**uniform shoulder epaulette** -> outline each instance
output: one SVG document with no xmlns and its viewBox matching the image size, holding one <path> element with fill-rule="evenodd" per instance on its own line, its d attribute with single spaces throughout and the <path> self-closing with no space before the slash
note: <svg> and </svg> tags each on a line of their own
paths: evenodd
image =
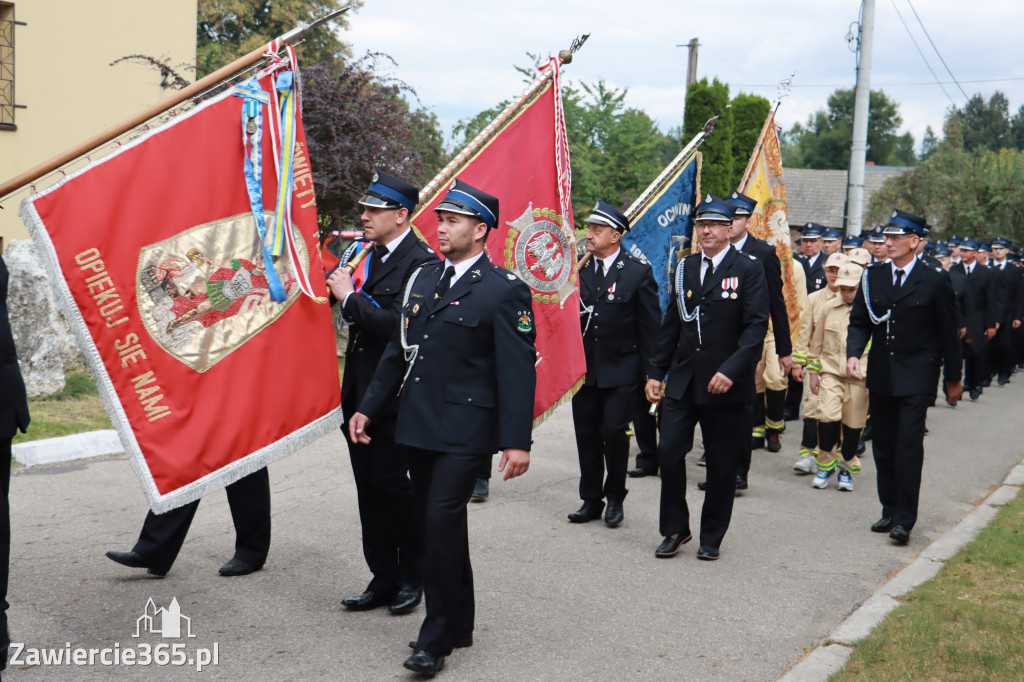
<svg viewBox="0 0 1024 682">
<path fill-rule="evenodd" d="M 418 246 L 426 253 L 432 256 L 437 256 L 436 252 L 423 240 L 418 238 L 415 240 Z"/>
<path fill-rule="evenodd" d="M 440 258 L 436 258 L 429 260 L 422 263 L 416 267 L 420 269 L 437 265 L 444 261 Z"/>
<path fill-rule="evenodd" d="M 502 279 L 511 283 L 521 279 L 516 275 L 516 274 L 499 265 L 492 263 L 492 268 L 497 274 L 501 275 Z"/>
<path fill-rule="evenodd" d="M 643 266 L 650 266 L 650 263 L 642 258 L 638 257 L 631 253 L 627 253 L 627 258 Z"/>
<path fill-rule="evenodd" d="M 888 262 L 873 262 L 868 264 L 867 268 L 869 269 L 876 268 L 880 266 L 884 266 L 888 265 Z"/>
</svg>

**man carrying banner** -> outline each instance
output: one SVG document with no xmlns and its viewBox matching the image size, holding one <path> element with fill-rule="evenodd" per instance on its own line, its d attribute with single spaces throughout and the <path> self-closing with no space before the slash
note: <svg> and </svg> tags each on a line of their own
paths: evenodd
<svg viewBox="0 0 1024 682">
<path fill-rule="evenodd" d="M 447 260 L 428 263 L 415 270 L 404 290 L 399 335 L 388 344 L 373 380 L 349 425 L 352 441 L 371 443 L 367 428 L 383 414 L 393 395 L 399 394 L 396 443 L 410 447 L 409 460 L 416 510 L 424 531 L 423 574 L 427 612 L 417 639 L 410 644 L 417 651 L 404 662 L 405 668 L 430 676 L 436 675 L 453 648 L 471 646 L 474 623 L 474 592 L 468 541 L 466 508 L 473 490 L 481 460 L 503 449 L 499 469 L 506 480 L 524 474 L 529 467 L 536 372 L 535 332 L 530 288 L 513 273 L 490 263 L 483 250 L 489 231 L 498 225 L 498 199 L 457 179 L 436 208 L 438 248 Z"/>
<path fill-rule="evenodd" d="M 769 296 L 770 316 L 770 329 L 765 338 L 761 358 L 756 368 L 755 381 L 757 395 L 754 402 L 754 416 L 751 449 L 767 446 L 770 452 L 778 452 L 781 448 L 780 435 L 785 426 L 784 412 L 787 387 L 787 377 L 792 366 L 792 345 L 788 315 L 783 291 L 782 266 L 774 247 L 748 234 L 748 222 L 757 205 L 757 201 L 736 190 L 725 200 L 735 211 L 729 238 L 731 245 L 744 254 L 754 256 L 764 267 Z M 751 459 L 749 451 L 743 461 L 736 478 L 736 490 L 748 489 L 748 475 Z"/>
<path fill-rule="evenodd" d="M 567 517 L 574 523 L 583 523 L 599 518 L 607 500 L 605 523 L 612 528 L 622 523 L 630 437 L 625 433 L 635 404 L 635 397 L 643 384 L 660 322 L 657 287 L 650 265 L 632 256 L 620 247 L 622 236 L 630 227 L 627 216 L 600 199 L 587 220 L 586 247 L 593 263 L 587 263 L 580 272 L 581 323 L 587 368 L 585 384 L 572 399 L 573 415 L 581 474 L 579 489 L 582 506 Z"/>
<path fill-rule="evenodd" d="M 418 202 L 419 188 L 378 170 L 359 203 L 364 207 L 361 217 L 365 238 L 374 244 L 372 253 L 359 264 L 364 276 L 359 291 L 354 290 L 353 280 L 344 268 L 336 268 L 327 281 L 332 293 L 341 303 L 341 317 L 350 324 L 342 389 L 342 409 L 347 420 L 354 415 L 374 375 L 386 345 L 397 330 L 401 307 L 401 293 L 413 269 L 437 256 L 412 230 L 409 219 Z M 387 605 L 391 614 L 410 613 L 422 599 L 421 561 L 422 544 L 415 515 L 406 448 L 394 444 L 398 400 L 394 397 L 388 401 L 370 429 L 371 444 L 347 441 L 357 490 L 364 556 L 373 578 L 362 594 L 342 600 L 342 605 L 349 610 L 364 611 Z"/>
<path fill-rule="evenodd" d="M 698 559 L 718 560 L 720 545 L 730 523 L 737 470 L 749 449 L 755 391 L 754 372 L 769 323 L 769 299 L 764 269 L 755 257 L 740 253 L 728 243 L 734 210 L 723 201 L 708 195 L 696 210 L 694 235 L 702 250 L 683 259 L 678 266 L 673 289 L 676 306 L 665 317 L 648 375 L 646 390 L 650 402 L 661 402 L 661 439 L 658 450 L 662 481 L 659 531 L 665 538 L 654 554 L 660 558 L 673 556 L 692 537 L 686 500 L 685 456 L 692 448 L 695 425 L 700 422 L 707 460 L 707 486 L 701 521 Z M 666 380 L 665 397 L 661 397 L 661 380 Z"/>
</svg>

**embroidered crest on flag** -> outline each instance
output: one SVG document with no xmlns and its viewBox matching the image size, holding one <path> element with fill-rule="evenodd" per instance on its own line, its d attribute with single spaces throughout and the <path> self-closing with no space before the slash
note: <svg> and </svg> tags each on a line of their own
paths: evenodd
<svg viewBox="0 0 1024 682">
<path fill-rule="evenodd" d="M 518 219 L 507 223 L 510 227 L 505 244 L 504 254 L 506 267 L 515 272 L 534 290 L 534 299 L 541 303 L 562 302 L 574 289 L 570 281 L 574 273 L 572 252 L 568 237 L 561 225 L 561 216 L 551 209 L 534 209 L 532 203 Z"/>
</svg>

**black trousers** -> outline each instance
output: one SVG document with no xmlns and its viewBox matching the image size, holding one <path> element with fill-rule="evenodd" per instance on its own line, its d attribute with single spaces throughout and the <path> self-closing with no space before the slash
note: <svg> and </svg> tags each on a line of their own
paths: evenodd
<svg viewBox="0 0 1024 682">
<path fill-rule="evenodd" d="M 966 390 L 980 388 L 984 379 L 988 377 L 987 347 L 988 341 L 980 335 L 973 339 L 970 343 L 962 342 L 963 354 L 965 366 L 964 373 L 964 382 Z"/>
<path fill-rule="evenodd" d="M 271 514 L 269 477 L 267 469 L 263 468 L 226 487 L 226 493 L 236 533 L 234 557 L 254 566 L 263 567 L 269 551 L 271 532 Z M 200 502 L 196 501 L 159 515 L 149 512 L 133 550 L 154 569 L 166 571 L 171 568 L 182 546 Z"/>
<path fill-rule="evenodd" d="M 10 550 L 10 517 L 9 494 L 13 436 L 0 439 L 0 466 L 3 470 L 0 474 L 0 486 L 2 494 L 0 501 L 0 645 L 8 641 L 7 616 L 8 605 L 7 597 L 9 578 Z"/>
<path fill-rule="evenodd" d="M 1010 327 L 1005 326 L 1001 326 L 992 340 L 992 357 L 994 365 L 989 372 L 994 372 L 1000 377 L 1005 378 L 1009 377 L 1016 363 L 1013 345 L 1014 330 Z"/>
<path fill-rule="evenodd" d="M 372 422 L 368 431 L 372 441 L 368 444 L 353 443 L 349 438 L 347 423 L 341 427 L 347 440 L 356 487 L 364 558 L 373 576 L 367 590 L 384 593 L 397 591 L 400 583 L 409 584 L 421 582 L 419 565 L 422 558 L 422 540 L 416 520 L 412 486 L 408 473 L 409 463 L 408 448 L 395 444 L 396 417 L 391 416 Z"/>
<path fill-rule="evenodd" d="M 873 426 L 873 451 L 877 474 L 877 489 L 883 517 L 891 517 L 895 525 L 902 525 L 910 531 L 916 523 L 924 453 L 923 443 L 927 410 L 934 402 L 934 396 L 923 394 L 900 397 L 883 396 L 872 391 L 869 409 Z"/>
<path fill-rule="evenodd" d="M 636 466 L 652 476 L 658 472 L 657 445 L 658 418 L 650 413 L 651 403 L 647 400 L 643 385 L 635 393 L 632 418 L 634 434 L 639 450 L 636 460 Z"/>
<path fill-rule="evenodd" d="M 700 546 L 720 547 L 729 525 L 733 506 L 736 476 L 745 454 L 749 452 L 753 415 L 753 403 L 734 405 L 700 405 L 694 402 L 691 387 L 679 401 L 666 396 L 661 403 L 661 436 L 657 454 L 661 470 L 660 531 L 662 536 L 680 533 L 685 537 L 690 533 L 689 511 L 686 500 L 685 456 L 692 450 L 695 426 L 700 422 L 706 456 L 706 493 L 701 515 Z"/>
<path fill-rule="evenodd" d="M 439 656 L 449 655 L 456 640 L 472 633 L 474 628 L 475 610 L 473 576 L 468 544 L 467 506 L 480 470 L 481 460 L 491 456 L 446 453 L 410 448 L 409 460 L 416 510 L 424 541 L 422 569 L 426 603 L 426 614 L 417 639 L 422 649 Z"/>
<path fill-rule="evenodd" d="M 634 409 L 636 384 L 609 388 L 597 388 L 584 385 L 572 399 L 573 416 L 581 474 L 579 492 L 582 500 L 600 500 L 606 498 L 622 501 L 626 495 L 626 471 L 628 467 L 629 441 L 626 431 Z"/>
</svg>

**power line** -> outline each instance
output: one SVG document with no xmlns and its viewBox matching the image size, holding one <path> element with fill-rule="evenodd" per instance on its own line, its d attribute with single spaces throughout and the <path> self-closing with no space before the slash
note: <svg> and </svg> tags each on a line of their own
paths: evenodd
<svg viewBox="0 0 1024 682">
<path fill-rule="evenodd" d="M 952 73 L 938 49 L 929 34 L 912 3 L 911 0 L 907 0 L 907 2 L 933 49 L 953 81 L 960 90 L 965 99 L 969 101 L 969 97 L 955 77 Z"/>
<path fill-rule="evenodd" d="M 958 81 L 955 83 L 971 84 L 984 83 L 1003 82 L 1024 81 L 1024 77 L 1007 77 L 1003 78 L 978 79 Z M 886 87 L 925 86 L 933 86 L 937 83 L 933 81 L 926 82 L 878 83 L 872 85 L 879 88 Z M 799 84 L 793 83 L 792 88 L 841 88 L 847 86 L 849 83 L 840 83 L 830 84 L 826 83 L 818 84 Z M 778 84 L 758 83 L 729 83 L 735 87 L 752 87 L 775 88 Z M 944 85 L 954 84 L 954 81 L 940 81 L 939 84 Z"/>
<path fill-rule="evenodd" d="M 896 5 L 895 0 L 891 0 L 892 5 L 916 49 L 937 83 L 946 95 L 950 102 L 955 105 L 955 102 L 948 92 L 942 84 L 923 53 Z"/>
</svg>

